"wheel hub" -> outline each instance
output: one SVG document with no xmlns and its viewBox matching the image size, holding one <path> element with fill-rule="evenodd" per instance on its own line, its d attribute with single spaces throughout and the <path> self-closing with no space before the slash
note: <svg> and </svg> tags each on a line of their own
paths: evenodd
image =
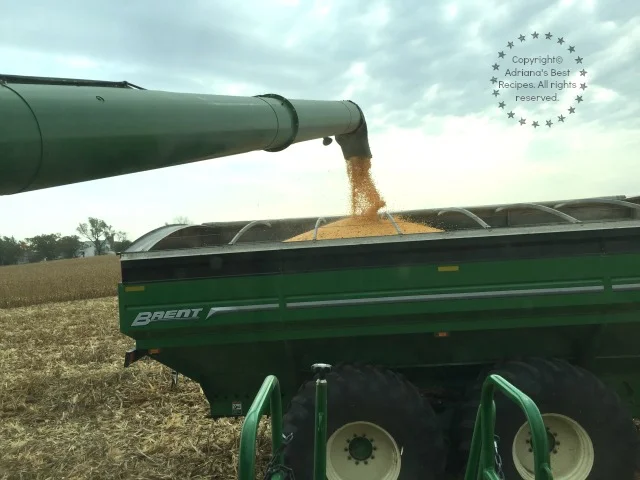
<svg viewBox="0 0 640 480">
<path fill-rule="evenodd" d="M 556 440 L 557 434 L 557 432 L 551 432 L 547 426 L 546 430 L 547 434 L 547 440 L 549 448 L 549 452 L 553 454 L 557 454 L 557 450 L 556 449 L 560 444 L 560 442 Z"/>
<path fill-rule="evenodd" d="M 594 449 L 590 438 L 586 431 L 576 422 L 568 417 L 556 414 L 544 414 L 543 418 L 546 429 L 552 474 L 556 480 L 586 480 L 593 466 L 594 460 Z M 534 480 L 534 464 L 532 438 L 529 426 L 526 422 L 517 433 L 512 446 L 512 453 L 515 467 L 523 480 Z"/>
<path fill-rule="evenodd" d="M 362 461 L 366 463 L 371 459 L 375 459 L 374 450 L 378 448 L 374 446 L 374 438 L 367 438 L 365 434 L 360 436 L 356 436 L 352 439 L 346 441 L 350 444 L 346 449 L 349 455 L 349 459 L 353 459 L 357 464 Z"/>
<path fill-rule="evenodd" d="M 327 441 L 327 480 L 398 480 L 401 468 L 401 451 L 394 439 L 386 430 L 378 425 L 368 422 L 352 422 L 344 425 L 335 431 Z"/>
<path fill-rule="evenodd" d="M 560 445 L 560 441 L 556 439 L 558 435 L 557 432 L 552 432 L 546 425 L 546 432 L 548 447 L 549 452 L 551 455 L 558 454 L 558 449 Z M 528 452 L 533 453 L 532 435 L 530 430 L 527 430 L 527 437 L 526 442 L 528 446 Z"/>
</svg>

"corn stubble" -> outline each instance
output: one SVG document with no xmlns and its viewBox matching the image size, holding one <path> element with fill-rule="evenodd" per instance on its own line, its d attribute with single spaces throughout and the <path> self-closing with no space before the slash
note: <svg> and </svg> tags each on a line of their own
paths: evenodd
<svg viewBox="0 0 640 480">
<path fill-rule="evenodd" d="M 156 362 L 141 360 L 127 369 L 123 368 L 124 352 L 134 346 L 134 341 L 119 333 L 116 291 L 120 276 L 120 262 L 115 255 L 0 267 L 0 424 L 0 479 L 94 479 L 98 478 L 157 479 L 179 478 L 235 480 L 241 422 L 233 419 L 212 420 L 208 417 L 208 406 L 198 384 L 181 376 L 177 388 L 170 388 L 170 370 Z M 259 436 L 258 469 L 262 472 L 270 451 L 268 423 L 264 421 Z"/>
<path fill-rule="evenodd" d="M 170 387 L 170 371 L 157 362 L 142 360 L 127 369 L 123 369 L 124 352 L 133 347 L 133 341 L 118 332 L 117 300 L 111 297 L 0 310 L 0 363 L 2 370 L 0 385 L 0 479 L 95 479 L 99 478 L 156 479 L 206 479 L 235 480 L 241 421 L 233 419 L 214 420 L 207 418 L 208 406 L 198 384 L 181 376 L 177 388 Z M 258 469 L 263 471 L 270 450 L 268 425 L 264 420 L 259 436 Z M 96 269 L 96 276 L 105 273 Z"/>
<path fill-rule="evenodd" d="M 351 216 L 318 228 L 317 236 L 318 240 L 396 235 L 397 231 L 392 222 L 387 218 L 380 218 L 378 212 L 385 207 L 386 203 L 379 192 L 371 175 L 371 158 L 361 157 L 353 157 L 346 161 L 350 190 L 350 210 Z M 394 217 L 394 220 L 403 234 L 440 232 L 441 230 L 425 225 L 411 222 L 400 217 Z M 314 232 L 309 231 L 302 234 L 286 240 L 287 242 L 312 240 Z"/>
</svg>

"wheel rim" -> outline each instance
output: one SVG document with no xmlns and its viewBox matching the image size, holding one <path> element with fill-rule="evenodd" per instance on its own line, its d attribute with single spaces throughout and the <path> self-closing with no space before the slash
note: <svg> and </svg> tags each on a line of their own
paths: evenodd
<svg viewBox="0 0 640 480">
<path fill-rule="evenodd" d="M 547 431 L 550 453 L 550 460 L 552 473 L 555 480 L 586 480 L 593 466 L 594 460 L 594 451 L 593 444 L 587 432 L 576 422 L 570 418 L 559 414 L 542 414 Z M 529 425 L 525 422 L 516 435 L 512 447 L 512 454 L 515 467 L 523 480 L 534 480 L 534 461 L 531 442 L 531 434 Z"/>
<path fill-rule="evenodd" d="M 342 426 L 331 435 L 327 443 L 327 465 L 326 472 L 328 480 L 398 480 L 401 468 L 401 452 L 392 436 L 383 428 L 375 424 L 367 422 L 353 422 Z"/>
</svg>

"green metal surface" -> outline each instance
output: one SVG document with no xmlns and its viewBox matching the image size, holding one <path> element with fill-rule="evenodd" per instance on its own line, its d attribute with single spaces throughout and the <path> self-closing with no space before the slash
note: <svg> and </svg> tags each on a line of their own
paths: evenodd
<svg viewBox="0 0 640 480">
<path fill-rule="evenodd" d="M 327 431 L 327 418 L 328 414 L 327 407 L 327 393 L 328 385 L 326 379 L 319 379 L 316 381 L 315 426 L 314 451 L 314 480 L 326 480 L 326 453 Z"/>
<path fill-rule="evenodd" d="M 245 417 L 241 433 L 238 466 L 238 480 L 255 480 L 256 443 L 259 424 L 261 418 L 267 411 L 268 406 L 270 410 L 272 441 L 272 453 L 274 457 L 273 465 L 283 465 L 283 455 L 281 450 L 282 442 L 282 409 L 281 394 L 278 380 L 275 376 L 271 375 L 266 377 L 251 406 Z M 277 480 L 285 478 L 279 473 L 275 473 L 272 479 Z"/>
<path fill-rule="evenodd" d="M 379 364 L 400 372 L 431 396 L 435 388 L 444 405 L 451 404 L 485 367 L 505 359 L 531 356 L 563 358 L 592 371 L 621 396 L 635 415 L 640 415 L 640 344 L 635 340 L 640 334 L 640 247 L 639 198 L 622 197 L 546 202 L 545 212 L 513 209 L 494 206 L 469 207 L 466 211 L 493 226 L 489 229 L 458 227 L 456 217 L 446 224 L 446 233 L 282 244 L 283 240 L 315 227 L 314 218 L 276 220 L 270 228 L 248 230 L 240 244 L 228 245 L 247 222 L 208 224 L 184 229 L 174 235 L 161 230 L 144 237 L 122 256 L 123 283 L 120 287 L 120 329 L 135 340 L 139 348 L 160 348 L 155 359 L 200 382 L 214 416 L 237 415 L 256 393 L 266 372 L 276 374 L 282 383 L 283 399 L 286 403 L 311 374 L 305 366 L 318 361 Z M 397 213 L 415 221 L 434 224 L 441 211 L 434 209 Z M 548 209 L 571 203 L 572 222 L 550 222 Z M 192 238 L 200 248 L 189 247 Z"/>
<path fill-rule="evenodd" d="M 494 439 L 495 416 L 496 412 L 494 398 L 495 390 L 499 391 L 521 408 L 531 429 L 535 480 L 554 480 L 551 472 L 547 434 L 540 411 L 531 399 L 499 375 L 489 375 L 483 385 L 480 404 L 471 444 L 471 449 L 464 478 L 466 480 L 501 480 L 496 469 Z M 271 407 L 272 442 L 271 479 L 276 480 L 284 479 L 283 473 L 285 467 L 281 450 L 282 442 L 282 412 L 278 379 L 271 374 L 265 379 L 244 420 L 240 443 L 238 470 L 238 480 L 253 480 L 255 475 L 256 438 L 260 419 L 266 412 L 267 406 Z M 324 480 L 326 476 L 327 408 L 327 393 L 328 385 L 324 375 L 330 367 L 323 371 L 315 364 L 313 370 L 320 373 L 316 383 L 315 422 L 313 480 Z"/>
<path fill-rule="evenodd" d="M 278 96 L 239 97 L 141 90 L 103 86 L 46 84 L 20 83 L 18 79 L 0 83 L 0 146 L 0 196 L 144 171 L 259 150 L 278 151 L 293 143 L 354 132 L 364 121 L 361 111 L 354 103 L 347 101 L 288 100 Z"/>
<path fill-rule="evenodd" d="M 120 287 L 120 331 L 136 339 L 138 348 L 161 348 L 155 359 L 200 382 L 215 416 L 234 415 L 233 404 L 247 405 L 255 395 L 267 371 L 281 378 L 285 403 L 309 374 L 305 366 L 323 359 L 330 363 L 361 361 L 384 365 L 405 373 L 415 384 L 428 388 L 437 385 L 457 390 L 478 373 L 481 367 L 499 360 L 519 356 L 560 357 L 580 363 L 587 356 L 593 369 L 606 368 L 601 378 L 622 395 L 635 414 L 640 414 L 640 377 L 632 362 L 640 360 L 640 346 L 634 339 L 640 337 L 640 290 L 614 289 L 615 285 L 633 285 L 640 282 L 633 272 L 640 271 L 640 254 L 614 254 L 511 261 L 461 262 L 457 271 L 442 271 L 437 264 L 300 273 L 161 282 Z M 147 311 L 178 311 L 189 308 L 202 308 L 198 319 L 157 320 L 141 326 L 131 326 L 139 313 Z M 445 295 L 434 299 L 383 303 L 367 302 L 382 297 Z M 256 310 L 230 309 L 207 317 L 212 308 L 247 307 L 254 305 L 275 305 L 272 309 Z M 288 308 L 292 302 L 326 302 L 310 308 Z M 330 305 L 346 299 L 360 299 L 355 305 Z M 625 372 L 615 368 L 626 359 L 632 364 Z M 487 297 L 466 296 L 483 292 Z M 593 329 L 606 324 L 604 331 Z"/>
<path fill-rule="evenodd" d="M 498 375 L 489 375 L 482 386 L 481 401 L 473 434 L 470 454 L 465 475 L 465 480 L 477 480 L 481 478 L 487 480 L 501 480 L 496 471 L 495 459 L 494 434 L 496 410 L 494 396 L 496 390 L 500 391 L 508 398 L 519 406 L 525 415 L 532 432 L 532 445 L 534 457 L 535 480 L 554 480 L 551 472 L 547 434 L 543 420 L 539 410 L 531 399 L 504 379 Z"/>
<path fill-rule="evenodd" d="M 425 332 L 498 329 L 635 322 L 640 311 L 640 289 L 615 289 L 614 285 L 640 284 L 640 277 L 631 275 L 640 269 L 640 254 L 621 254 L 510 261 L 476 262 L 457 265 L 459 270 L 442 272 L 437 264 L 257 276 L 162 282 L 144 285 L 144 291 L 127 291 L 126 286 L 120 288 L 121 332 L 143 342 L 153 337 L 153 348 L 206 345 L 210 344 L 363 335 L 383 335 Z M 197 319 L 177 319 L 132 326 L 136 318 L 142 312 L 180 310 L 185 308 L 202 309 Z M 209 313 L 215 308 L 259 306 L 254 311 L 239 309 Z"/>
<path fill-rule="evenodd" d="M 283 423 L 281 395 L 277 377 L 271 375 L 265 378 L 244 420 L 241 434 L 238 465 L 238 480 L 254 480 L 255 474 L 256 440 L 260 420 L 270 406 L 272 437 L 272 456 L 268 478 L 272 480 L 284 480 L 284 467 L 282 428 Z M 330 370 L 330 365 L 324 364 L 313 364 L 312 369 L 320 375 L 316 383 L 315 424 L 314 451 L 313 475 L 313 480 L 326 480 L 327 408 L 327 382 L 325 376 Z"/>
</svg>

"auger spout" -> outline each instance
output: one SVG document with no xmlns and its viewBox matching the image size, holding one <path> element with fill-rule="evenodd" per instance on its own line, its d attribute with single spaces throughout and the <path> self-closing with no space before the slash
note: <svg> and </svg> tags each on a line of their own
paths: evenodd
<svg viewBox="0 0 640 480">
<path fill-rule="evenodd" d="M 370 156 L 366 123 L 362 110 L 352 101 L 292 100 L 273 94 L 244 97 L 165 92 L 142 89 L 126 82 L 116 82 L 0 75 L 0 196 L 157 169 L 260 150 L 275 152 L 283 150 L 292 144 L 315 139 L 325 139 L 334 135 L 346 159 L 355 155 Z"/>
</svg>

